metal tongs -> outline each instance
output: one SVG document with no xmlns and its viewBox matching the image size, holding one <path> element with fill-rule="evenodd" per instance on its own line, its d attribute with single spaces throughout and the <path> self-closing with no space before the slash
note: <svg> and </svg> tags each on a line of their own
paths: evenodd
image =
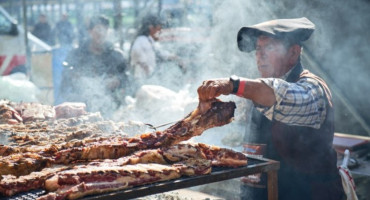
<svg viewBox="0 0 370 200">
<path fill-rule="evenodd" d="M 145 123 L 145 125 L 147 125 L 150 129 L 154 129 L 152 130 L 157 131 L 157 129 L 168 125 L 176 123 L 178 121 L 174 121 L 170 122 L 156 126 L 152 125 L 153 124 Z"/>
<path fill-rule="evenodd" d="M 198 108 L 200 111 L 201 112 L 206 112 L 209 108 L 210 110 L 211 104 L 212 102 L 217 101 L 219 100 L 215 99 L 211 99 L 213 100 L 205 101 L 200 101 L 198 107 Z M 163 127 L 168 125 L 173 124 L 181 120 L 177 120 L 175 121 L 174 121 L 166 123 L 156 126 L 152 125 L 153 124 L 145 123 L 145 125 L 147 125 L 150 129 L 154 129 L 152 130 L 157 131 L 158 128 Z"/>
</svg>

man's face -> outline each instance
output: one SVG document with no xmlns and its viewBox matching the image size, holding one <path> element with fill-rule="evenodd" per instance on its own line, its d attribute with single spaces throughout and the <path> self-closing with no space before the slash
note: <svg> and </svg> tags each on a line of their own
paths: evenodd
<svg viewBox="0 0 370 200">
<path fill-rule="evenodd" d="M 94 43 L 99 44 L 103 44 L 106 39 L 108 28 L 106 26 L 99 24 L 95 26 L 90 30 L 90 35 Z"/>
<path fill-rule="evenodd" d="M 278 78 L 284 75 L 290 69 L 288 51 L 282 42 L 282 41 L 270 37 L 264 36 L 260 36 L 257 41 L 256 48 L 256 57 L 258 69 L 260 73 L 262 78 L 266 78 L 271 77 Z"/>
</svg>

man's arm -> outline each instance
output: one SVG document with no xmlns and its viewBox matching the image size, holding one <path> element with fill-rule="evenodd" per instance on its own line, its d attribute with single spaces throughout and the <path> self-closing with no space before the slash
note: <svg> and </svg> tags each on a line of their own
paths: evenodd
<svg viewBox="0 0 370 200">
<path fill-rule="evenodd" d="M 249 99 L 256 103 L 260 105 L 267 106 L 273 106 L 276 101 L 275 95 L 273 89 L 267 85 L 259 79 L 251 79 L 241 78 L 241 81 L 245 81 L 245 87 L 239 96 Z M 233 83 L 227 77 L 222 79 L 206 80 L 198 89 L 198 93 L 200 101 L 206 101 L 217 97 L 221 95 L 227 95 L 232 94 L 233 87 Z"/>
<path fill-rule="evenodd" d="M 271 120 L 276 120 L 289 125 L 312 127 L 318 129 L 324 121 L 326 117 L 326 100 L 324 91 L 318 82 L 311 78 L 304 78 L 295 83 L 289 83 L 281 79 L 275 79 L 272 78 L 268 79 L 260 79 L 273 89 L 276 99 L 276 103 L 271 107 L 256 105 L 257 109 L 258 110 Z"/>
<path fill-rule="evenodd" d="M 252 100 L 255 104 L 258 110 L 264 114 L 269 120 L 276 120 L 289 125 L 306 126 L 315 128 L 319 128 L 326 116 L 326 112 L 324 92 L 316 80 L 308 78 L 303 79 L 296 83 L 289 83 L 281 79 L 270 78 L 264 79 L 247 79 L 241 78 L 241 80 L 245 85 L 244 90 L 237 94 L 240 96 Z M 232 94 L 233 88 L 233 83 L 227 78 L 222 79 L 210 80 L 202 82 L 204 83 L 198 88 L 198 93 L 200 101 L 206 101 L 217 97 L 221 95 L 227 95 Z"/>
</svg>

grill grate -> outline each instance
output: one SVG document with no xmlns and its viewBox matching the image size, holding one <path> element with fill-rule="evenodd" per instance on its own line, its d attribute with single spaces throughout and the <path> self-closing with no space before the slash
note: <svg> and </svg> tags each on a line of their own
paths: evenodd
<svg viewBox="0 0 370 200">
<path fill-rule="evenodd" d="M 45 192 L 47 191 L 40 189 L 36 190 L 32 190 L 30 191 L 17 194 L 10 197 L 8 197 L 0 196 L 0 200 L 34 200 L 39 197 L 47 193 Z"/>
<path fill-rule="evenodd" d="M 268 159 L 248 157 L 248 165 L 243 167 L 235 168 L 213 167 L 211 174 L 191 177 L 182 177 L 178 179 L 168 181 L 149 184 L 147 185 L 139 186 L 119 191 L 89 196 L 84 197 L 84 198 L 80 200 L 115 200 L 130 199 L 149 195 L 158 193 L 167 192 L 172 190 L 186 188 L 219 181 L 235 178 L 247 175 L 252 174 L 274 170 L 278 170 L 280 166 L 279 162 L 273 161 Z M 45 190 L 40 189 L 38 190 L 34 190 L 18 194 L 11 197 L 6 197 L 0 196 L 0 200 L 33 200 L 47 193 Z"/>
</svg>

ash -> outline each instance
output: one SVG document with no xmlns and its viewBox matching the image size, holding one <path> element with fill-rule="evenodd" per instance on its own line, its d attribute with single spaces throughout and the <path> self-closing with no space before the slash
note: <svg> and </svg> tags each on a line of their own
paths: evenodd
<svg viewBox="0 0 370 200">
<path fill-rule="evenodd" d="M 223 200 L 226 198 L 223 198 L 206 194 L 206 193 L 199 192 L 192 189 L 181 189 L 173 191 L 157 194 L 134 199 L 135 200 Z"/>
</svg>

